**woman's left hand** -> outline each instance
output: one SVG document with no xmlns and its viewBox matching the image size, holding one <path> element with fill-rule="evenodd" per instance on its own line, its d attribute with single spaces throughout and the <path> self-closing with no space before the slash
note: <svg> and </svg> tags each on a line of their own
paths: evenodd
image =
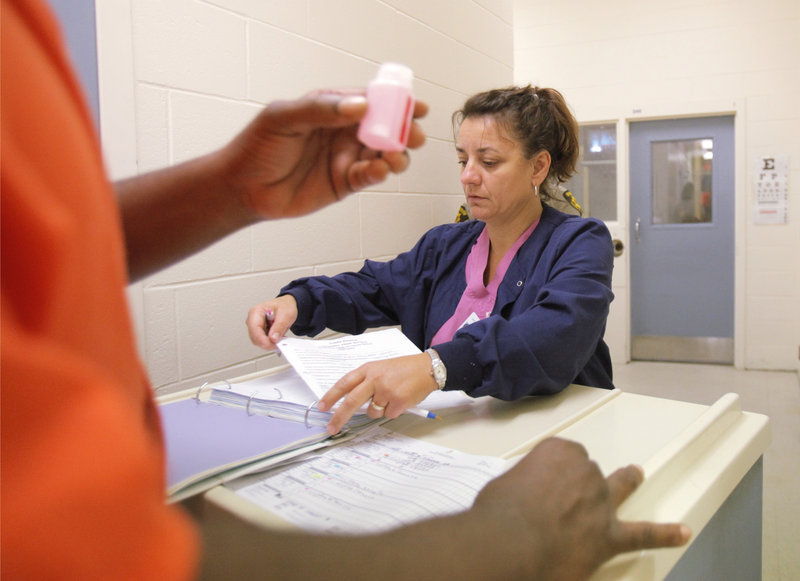
<svg viewBox="0 0 800 581">
<path fill-rule="evenodd" d="M 373 418 L 396 418 L 409 408 L 415 406 L 438 387 L 431 373 L 431 359 L 426 353 L 412 355 L 371 362 L 365 364 L 343 376 L 318 402 L 317 407 L 322 411 L 329 411 L 337 401 L 342 400 L 327 427 L 331 434 L 337 434 L 357 410 L 370 401 L 366 414 Z"/>
</svg>

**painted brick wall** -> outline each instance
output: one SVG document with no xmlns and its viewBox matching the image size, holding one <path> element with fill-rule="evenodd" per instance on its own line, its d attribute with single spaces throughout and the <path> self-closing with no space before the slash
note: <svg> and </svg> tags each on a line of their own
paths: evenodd
<svg viewBox="0 0 800 581">
<path fill-rule="evenodd" d="M 404 62 L 415 71 L 415 93 L 432 106 L 424 126 L 430 138 L 423 151 L 412 156 L 410 171 L 309 217 L 261 224 L 235 234 L 200 254 L 131 287 L 129 292 L 143 355 L 156 388 L 163 393 L 276 365 L 276 358 L 250 346 L 243 323 L 249 306 L 273 296 L 282 285 L 297 277 L 316 273 L 329 274 L 359 268 L 365 258 L 389 257 L 408 249 L 430 226 L 453 219 L 462 198 L 450 127 L 450 115 L 470 93 L 513 81 L 512 0 L 171 0 L 121 0 L 98 4 L 102 132 L 111 171 L 115 178 L 164 166 L 208 152 L 226 142 L 269 100 L 297 97 L 317 87 L 365 86 L 383 60 Z"/>
</svg>

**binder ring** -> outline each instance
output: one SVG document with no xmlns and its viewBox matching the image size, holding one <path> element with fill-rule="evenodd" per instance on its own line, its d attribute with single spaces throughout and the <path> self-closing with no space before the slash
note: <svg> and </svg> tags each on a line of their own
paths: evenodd
<svg viewBox="0 0 800 581">
<path fill-rule="evenodd" d="M 314 400 L 313 402 L 308 405 L 305 411 L 304 420 L 305 425 L 307 429 L 311 427 L 309 424 L 309 420 L 308 417 L 312 407 L 318 402 L 318 400 Z"/>
<path fill-rule="evenodd" d="M 250 405 L 252 401 L 256 394 L 256 392 L 255 392 L 248 398 L 246 406 L 246 412 L 248 416 L 253 415 L 250 411 Z"/>
<path fill-rule="evenodd" d="M 277 387 L 273 387 L 273 389 L 277 392 L 278 396 L 277 399 L 279 400 L 283 399 L 282 393 L 281 392 Z"/>
<path fill-rule="evenodd" d="M 204 384 L 199 387 L 195 394 L 194 398 L 197 403 L 200 403 L 200 395 L 203 390 L 208 384 L 208 382 L 205 382 Z"/>
<path fill-rule="evenodd" d="M 206 382 L 199 387 L 195 394 L 195 395 L 193 399 L 195 399 L 197 403 L 200 403 L 200 395 L 203 390 L 210 384 L 207 380 Z M 232 389 L 232 387 L 231 383 L 227 380 L 223 380 L 227 385 L 226 389 Z"/>
</svg>

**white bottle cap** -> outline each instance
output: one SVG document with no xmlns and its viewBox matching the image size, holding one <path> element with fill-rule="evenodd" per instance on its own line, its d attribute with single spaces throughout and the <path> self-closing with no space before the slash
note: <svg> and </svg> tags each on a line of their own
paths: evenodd
<svg viewBox="0 0 800 581">
<path fill-rule="evenodd" d="M 381 64 L 375 78 L 375 82 L 392 82 L 410 88 L 413 80 L 413 71 L 407 66 L 397 63 L 388 62 Z"/>
</svg>

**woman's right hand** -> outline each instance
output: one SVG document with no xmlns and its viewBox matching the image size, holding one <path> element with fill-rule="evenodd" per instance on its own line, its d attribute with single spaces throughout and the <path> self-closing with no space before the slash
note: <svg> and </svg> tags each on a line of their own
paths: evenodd
<svg viewBox="0 0 800 581">
<path fill-rule="evenodd" d="M 249 311 L 246 321 L 251 342 L 267 351 L 275 349 L 277 344 L 296 320 L 298 315 L 297 304 L 294 298 L 290 295 L 284 295 L 252 307 Z"/>
</svg>

